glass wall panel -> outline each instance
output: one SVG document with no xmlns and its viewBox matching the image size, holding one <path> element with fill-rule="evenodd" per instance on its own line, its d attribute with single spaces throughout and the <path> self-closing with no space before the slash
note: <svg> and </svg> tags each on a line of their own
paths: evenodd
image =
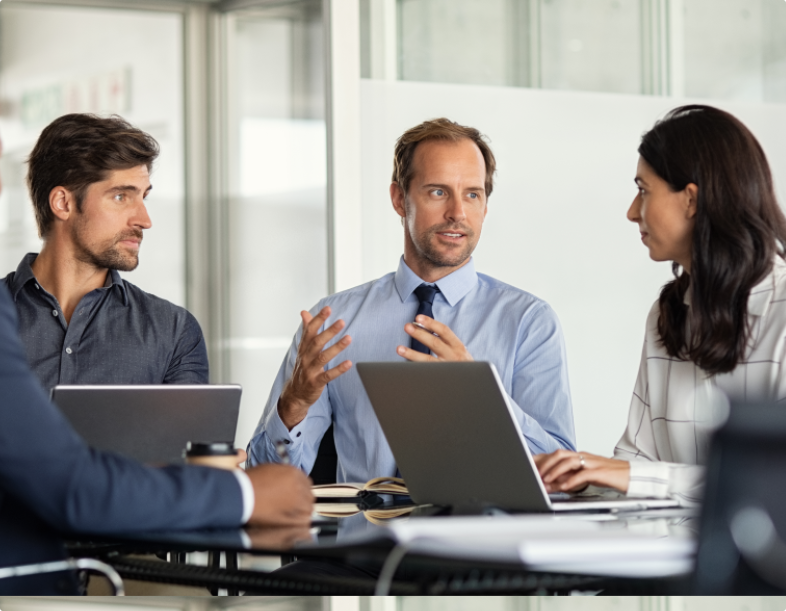
<svg viewBox="0 0 786 611">
<path fill-rule="evenodd" d="M 786 102 L 786 3 L 767 0 L 684 0 L 684 40 L 685 92 L 686 96 L 758 102 Z"/>
<path fill-rule="evenodd" d="M 3 143 L 3 156 L 0 165 L 5 188 L 0 199 L 0 275 L 15 270 L 23 255 L 40 249 L 32 208 L 24 181 L 27 157 L 43 127 L 59 116 L 72 112 L 117 113 L 157 139 L 162 149 L 152 175 L 153 190 L 148 198 L 148 208 L 154 227 L 145 233 L 138 270 L 123 275 L 143 289 L 184 306 L 185 297 L 184 242 L 184 192 L 182 66 L 182 18 L 179 14 L 120 10 L 10 5 L 0 3 L 0 137 Z"/>
<path fill-rule="evenodd" d="M 638 94 L 642 92 L 642 76 L 640 0 L 541 0 L 540 9 L 541 70 L 542 74 L 541 87 L 551 89 L 583 90 Z"/>
<path fill-rule="evenodd" d="M 399 76 L 403 80 L 494 85 L 528 86 L 530 81 L 529 54 L 529 0 L 485 0 L 481 3 L 474 0 L 399 0 Z"/>
<path fill-rule="evenodd" d="M 244 395 L 236 443 L 245 444 L 254 430 L 276 374 L 299 323 L 299 311 L 311 308 L 327 291 L 326 154 L 324 107 L 324 70 L 321 1 L 311 0 L 262 12 L 230 17 L 229 174 L 229 328 L 230 380 L 243 384 Z"/>
</svg>

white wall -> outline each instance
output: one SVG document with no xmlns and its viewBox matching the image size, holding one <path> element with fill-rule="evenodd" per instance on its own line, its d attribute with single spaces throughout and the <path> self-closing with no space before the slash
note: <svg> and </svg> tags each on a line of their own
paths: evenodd
<svg viewBox="0 0 786 611">
<path fill-rule="evenodd" d="M 394 270 L 403 248 L 403 231 L 388 199 L 394 141 L 404 130 L 426 119 L 443 116 L 481 130 L 489 137 L 498 162 L 498 177 L 476 257 L 478 270 L 528 291 L 549 302 L 561 319 L 567 346 L 578 441 L 581 449 L 609 455 L 623 430 L 640 357 L 646 315 L 662 284 L 671 277 L 670 264 L 651 262 L 635 228 L 624 216 L 635 193 L 634 182 L 640 136 L 666 111 L 687 101 L 668 98 L 478 86 L 363 80 L 362 85 L 362 202 L 363 282 Z M 777 185 L 786 185 L 786 105 L 716 103 L 740 117 L 758 137 L 768 155 Z"/>
</svg>

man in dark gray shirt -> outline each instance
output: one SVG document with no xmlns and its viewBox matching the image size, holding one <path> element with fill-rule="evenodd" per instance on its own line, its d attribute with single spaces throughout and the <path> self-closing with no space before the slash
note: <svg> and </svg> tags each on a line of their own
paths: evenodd
<svg viewBox="0 0 786 611">
<path fill-rule="evenodd" d="M 102 118 L 84 114 L 71 114 L 58 118 L 43 131 L 29 158 L 28 185 L 43 246 L 39 255 L 27 254 L 16 270 L 4 278 L 19 313 L 20 331 L 29 363 L 46 389 L 59 384 L 125 384 L 208 383 L 208 363 L 204 339 L 197 320 L 186 310 L 143 291 L 121 278 L 118 272 L 136 269 L 144 230 L 152 226 L 144 201 L 151 189 L 150 170 L 159 150 L 155 139 L 118 117 Z"/>
</svg>

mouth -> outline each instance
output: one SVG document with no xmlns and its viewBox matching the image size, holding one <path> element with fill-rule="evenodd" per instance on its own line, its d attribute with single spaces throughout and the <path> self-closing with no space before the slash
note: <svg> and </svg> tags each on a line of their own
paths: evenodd
<svg viewBox="0 0 786 611">
<path fill-rule="evenodd" d="M 458 241 L 466 237 L 466 234 L 458 232 L 439 232 L 436 234 L 444 239 L 451 241 Z"/>
<path fill-rule="evenodd" d="M 140 248 L 141 240 L 139 239 L 131 238 L 129 239 L 125 239 L 118 242 L 118 244 L 123 246 L 127 248 L 135 249 L 135 250 Z"/>
<path fill-rule="evenodd" d="M 644 241 L 649 235 L 647 232 L 640 231 L 641 240 Z"/>
</svg>

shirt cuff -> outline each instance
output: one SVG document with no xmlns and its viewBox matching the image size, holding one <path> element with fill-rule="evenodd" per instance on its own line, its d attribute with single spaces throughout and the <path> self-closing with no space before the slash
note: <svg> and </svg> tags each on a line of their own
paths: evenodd
<svg viewBox="0 0 786 611">
<path fill-rule="evenodd" d="M 668 463 L 658 462 L 652 462 L 644 460 L 630 460 L 630 480 L 627 493 L 627 497 L 633 497 L 670 498 L 669 489 L 670 471 L 670 467 Z"/>
<path fill-rule="evenodd" d="M 241 520 L 241 524 L 246 524 L 251 518 L 255 504 L 255 495 L 253 486 L 248 475 L 240 468 L 231 470 L 236 477 L 241 489 L 243 501 L 243 510 Z"/>
<path fill-rule="evenodd" d="M 303 438 L 302 433 L 307 425 L 308 415 L 300 422 L 289 431 L 281 419 L 276 407 L 267 419 L 265 429 L 268 439 L 274 447 L 277 441 L 285 441 L 288 445 L 297 446 L 299 441 Z"/>
</svg>

